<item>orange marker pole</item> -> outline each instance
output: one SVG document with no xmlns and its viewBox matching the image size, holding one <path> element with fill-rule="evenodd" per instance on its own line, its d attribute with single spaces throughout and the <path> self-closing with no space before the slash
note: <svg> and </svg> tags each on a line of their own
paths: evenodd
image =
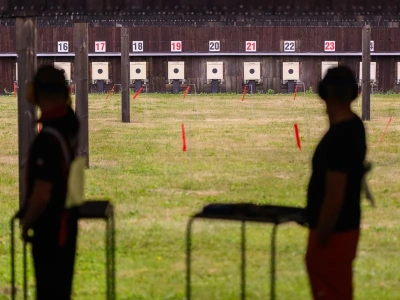
<svg viewBox="0 0 400 300">
<path fill-rule="evenodd" d="M 294 96 L 294 100 L 296 100 L 298 89 L 298 85 L 296 84 Z"/>
<path fill-rule="evenodd" d="M 297 145 L 300 150 L 301 150 L 301 142 L 299 133 L 299 129 L 297 124 L 294 124 L 294 128 L 296 139 Z"/>
<path fill-rule="evenodd" d="M 187 151 L 186 136 L 184 124 L 181 125 L 182 132 L 182 136 L 183 152 L 186 152 Z"/>
<path fill-rule="evenodd" d="M 388 130 L 389 126 L 390 125 L 392 121 L 392 117 L 390 117 L 390 118 L 383 133 L 379 142 L 379 144 L 381 144 Z"/>
<path fill-rule="evenodd" d="M 183 97 L 185 100 L 188 93 L 190 90 L 190 86 L 188 86 L 185 91 L 184 93 L 184 97 Z"/>
<path fill-rule="evenodd" d="M 245 86 L 243 91 L 242 102 L 243 102 L 247 93 L 247 87 Z"/>
<path fill-rule="evenodd" d="M 115 85 L 114 85 L 107 96 L 106 99 L 107 100 L 111 94 L 112 93 L 114 92 Z"/>
<path fill-rule="evenodd" d="M 141 93 L 143 91 L 143 87 L 141 87 L 135 94 L 133 98 L 135 100 Z"/>
<path fill-rule="evenodd" d="M 17 86 L 15 82 L 14 84 L 14 98 L 18 97 L 17 96 Z"/>
</svg>

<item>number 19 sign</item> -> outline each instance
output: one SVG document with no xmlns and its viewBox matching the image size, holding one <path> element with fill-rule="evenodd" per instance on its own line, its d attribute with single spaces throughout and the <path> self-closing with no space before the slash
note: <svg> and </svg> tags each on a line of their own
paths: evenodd
<svg viewBox="0 0 400 300">
<path fill-rule="evenodd" d="M 182 52 L 182 42 L 180 41 L 171 41 L 171 52 Z"/>
<path fill-rule="evenodd" d="M 104 41 L 96 41 L 95 44 L 95 52 L 106 52 L 106 42 Z"/>
</svg>

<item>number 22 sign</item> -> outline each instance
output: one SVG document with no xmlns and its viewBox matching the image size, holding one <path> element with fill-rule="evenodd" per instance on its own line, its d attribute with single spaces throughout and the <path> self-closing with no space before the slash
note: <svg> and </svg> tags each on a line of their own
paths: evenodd
<svg viewBox="0 0 400 300">
<path fill-rule="evenodd" d="M 324 50 L 327 52 L 334 52 L 336 50 L 335 45 L 335 41 L 325 41 L 324 44 Z"/>
</svg>

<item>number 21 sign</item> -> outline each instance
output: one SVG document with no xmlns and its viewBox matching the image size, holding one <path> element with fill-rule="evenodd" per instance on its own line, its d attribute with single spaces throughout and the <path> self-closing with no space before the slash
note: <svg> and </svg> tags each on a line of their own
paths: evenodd
<svg viewBox="0 0 400 300">
<path fill-rule="evenodd" d="M 246 41 L 246 52 L 256 52 L 257 50 L 257 42 L 255 41 Z"/>
</svg>

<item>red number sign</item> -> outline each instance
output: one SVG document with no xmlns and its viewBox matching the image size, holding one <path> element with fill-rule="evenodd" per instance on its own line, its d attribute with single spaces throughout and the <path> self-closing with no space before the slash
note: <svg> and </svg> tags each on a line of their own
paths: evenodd
<svg viewBox="0 0 400 300">
<path fill-rule="evenodd" d="M 106 42 L 104 41 L 96 41 L 95 44 L 95 52 L 106 52 Z"/>
<path fill-rule="evenodd" d="M 257 46 L 257 42 L 255 41 L 246 41 L 246 52 L 256 52 Z"/>
<path fill-rule="evenodd" d="M 325 44 L 324 49 L 324 50 L 330 52 L 334 52 L 336 50 L 335 47 L 335 41 L 325 41 L 324 46 Z"/>
<path fill-rule="evenodd" d="M 171 52 L 181 52 L 182 50 L 182 42 L 180 41 L 171 41 Z"/>
</svg>

